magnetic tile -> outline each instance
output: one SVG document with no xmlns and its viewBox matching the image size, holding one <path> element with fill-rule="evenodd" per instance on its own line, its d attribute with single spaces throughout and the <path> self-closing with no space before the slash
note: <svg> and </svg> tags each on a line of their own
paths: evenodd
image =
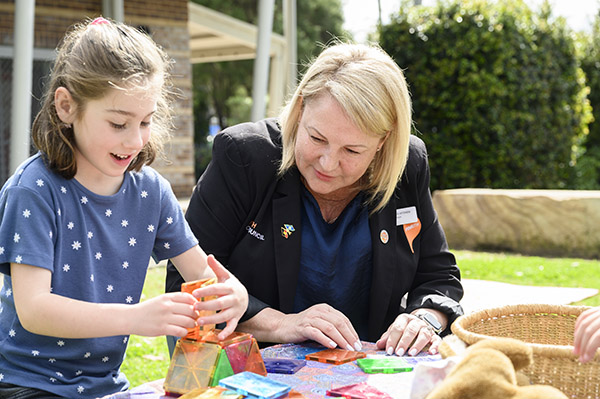
<svg viewBox="0 0 600 399">
<path fill-rule="evenodd" d="M 367 358 L 357 359 L 358 366 L 366 373 L 383 373 L 388 374 L 412 371 L 414 366 L 408 364 L 403 358 L 392 356 L 388 357 L 382 358 Z"/>
<path fill-rule="evenodd" d="M 265 358 L 263 359 L 267 373 L 289 374 L 293 374 L 306 365 L 306 360 L 295 359 L 273 358 Z"/>
<path fill-rule="evenodd" d="M 228 389 L 234 390 L 241 394 L 251 398 L 264 399 L 275 399 L 285 397 L 292 388 L 288 385 L 254 373 L 245 371 L 223 379 L 218 384 Z"/>
<path fill-rule="evenodd" d="M 338 397 L 342 397 L 350 399 L 393 399 L 392 397 L 368 384 L 363 382 L 363 383 L 354 384 L 341 387 L 333 389 L 327 391 L 328 396 Z"/>
<path fill-rule="evenodd" d="M 365 358 L 366 354 L 363 352 L 350 351 L 341 349 L 326 349 L 321 351 L 306 355 L 306 360 L 319 361 L 319 362 L 335 364 L 341 364 L 353 361 L 360 358 Z"/>
</svg>

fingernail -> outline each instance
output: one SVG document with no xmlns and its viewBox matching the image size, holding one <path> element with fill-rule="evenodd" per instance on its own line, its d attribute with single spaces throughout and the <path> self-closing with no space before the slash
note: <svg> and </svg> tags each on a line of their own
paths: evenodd
<svg viewBox="0 0 600 399">
<path fill-rule="evenodd" d="M 337 346 L 337 344 L 335 342 L 331 341 L 330 340 L 329 345 L 331 348 L 336 348 Z"/>
<path fill-rule="evenodd" d="M 386 351 L 387 355 L 392 355 L 393 353 L 393 349 L 392 347 L 388 347 Z"/>
<path fill-rule="evenodd" d="M 417 350 L 413 348 L 413 349 L 410 350 L 409 353 L 410 356 L 415 356 L 418 352 Z"/>
<path fill-rule="evenodd" d="M 396 353 L 399 356 L 403 356 L 405 352 L 406 351 L 402 348 L 399 348 Z"/>
<path fill-rule="evenodd" d="M 354 347 L 356 351 L 358 351 L 362 350 L 362 345 L 360 341 L 356 341 L 358 342 L 355 342 Z"/>
<path fill-rule="evenodd" d="M 349 343 L 346 347 L 346 349 L 350 351 L 354 351 L 354 347 L 353 349 L 352 347 Z"/>
</svg>

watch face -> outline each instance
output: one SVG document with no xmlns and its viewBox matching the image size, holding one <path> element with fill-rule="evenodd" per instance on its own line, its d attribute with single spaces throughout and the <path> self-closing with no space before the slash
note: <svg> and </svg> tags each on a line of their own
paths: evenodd
<svg viewBox="0 0 600 399">
<path fill-rule="evenodd" d="M 428 313 L 424 313 L 419 315 L 420 318 L 425 321 L 437 332 L 441 331 L 442 327 L 438 320 L 432 315 Z"/>
</svg>

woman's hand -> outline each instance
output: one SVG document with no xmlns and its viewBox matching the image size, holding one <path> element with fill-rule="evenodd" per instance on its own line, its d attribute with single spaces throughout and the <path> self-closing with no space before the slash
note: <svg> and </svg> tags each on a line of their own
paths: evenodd
<svg viewBox="0 0 600 399">
<path fill-rule="evenodd" d="M 248 294 L 246 289 L 237 278 L 230 273 L 217 261 L 213 255 L 208 255 L 207 260 L 208 266 L 212 269 L 219 282 L 193 291 L 193 295 L 197 298 L 215 296 L 218 298 L 204 302 L 198 301 L 195 305 L 195 310 L 199 311 L 206 310 L 219 311 L 219 312 L 209 316 L 199 318 L 197 321 L 198 325 L 217 324 L 227 322 L 227 325 L 218 336 L 219 339 L 224 339 L 235 331 L 239 320 L 247 309 L 248 303 Z"/>
<path fill-rule="evenodd" d="M 596 307 L 585 311 L 576 319 L 574 334 L 574 354 L 579 356 L 579 361 L 583 363 L 592 360 L 597 350 L 600 346 L 600 308 Z"/>
<path fill-rule="evenodd" d="M 311 340 L 315 341 L 329 348 L 333 348 L 337 347 L 348 350 L 359 350 L 362 348 L 359 337 L 348 318 L 341 312 L 326 304 L 317 304 L 301 312 L 293 314 L 287 314 L 282 317 L 278 324 L 278 331 L 279 341 L 284 342 L 296 343 Z"/>
<path fill-rule="evenodd" d="M 439 345 L 441 341 L 440 336 L 432 329 L 430 325 L 413 314 L 408 314 L 404 313 L 399 315 L 388 329 L 376 343 L 378 349 L 385 349 L 388 355 L 395 354 L 401 356 L 408 351 L 409 356 L 415 356 L 429 344 L 429 354 L 437 354 Z M 444 327 L 446 323 L 445 314 L 429 309 L 427 311 L 433 314 Z M 440 315 L 442 315 L 443 320 L 440 320 Z"/>
</svg>

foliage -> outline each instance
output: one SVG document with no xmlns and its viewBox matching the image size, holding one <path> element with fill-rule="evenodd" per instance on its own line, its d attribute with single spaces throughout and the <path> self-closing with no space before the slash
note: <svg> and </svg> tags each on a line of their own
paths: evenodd
<svg viewBox="0 0 600 399">
<path fill-rule="evenodd" d="M 590 88 L 589 100 L 593 109 L 593 115 L 594 119 L 589 126 L 589 133 L 585 144 L 586 150 L 582 160 L 577 167 L 577 174 L 576 178 L 578 182 L 577 187 L 585 189 L 600 189 L 600 14 L 596 14 L 593 27 L 590 37 L 585 42 L 584 53 L 581 58 L 581 66 L 585 73 L 587 80 L 587 84 Z"/>
<path fill-rule="evenodd" d="M 515 188 L 565 188 L 572 184 L 572 165 L 576 163 L 574 148 L 583 141 L 591 114 L 583 74 L 575 56 L 573 36 L 562 18 L 553 19 L 548 3 L 537 14 L 531 11 L 522 0 L 493 1 L 487 0 L 443 1 L 434 7 L 409 7 L 406 1 L 390 24 L 380 27 L 380 44 L 404 69 L 412 92 L 415 128 L 428 145 L 432 174 L 431 189 L 466 187 Z"/>
<path fill-rule="evenodd" d="M 251 105 L 251 100 L 253 69 L 253 60 L 244 60 L 193 65 L 194 103 L 196 162 L 196 172 L 198 177 L 203 171 L 210 160 L 210 143 L 206 141 L 209 117 L 216 115 L 222 128 L 250 119 L 248 109 Z M 341 0 L 297 0 L 297 36 L 298 42 L 297 55 L 299 66 L 299 73 L 303 73 L 301 67 L 320 52 L 320 45 L 328 42 L 335 37 L 345 38 L 349 34 L 342 29 L 343 19 Z M 256 24 L 258 17 L 258 0 L 192 0 L 196 3 L 249 23 Z M 273 28 L 274 32 L 283 34 L 283 21 L 282 2 L 276 1 L 275 6 Z"/>
</svg>

